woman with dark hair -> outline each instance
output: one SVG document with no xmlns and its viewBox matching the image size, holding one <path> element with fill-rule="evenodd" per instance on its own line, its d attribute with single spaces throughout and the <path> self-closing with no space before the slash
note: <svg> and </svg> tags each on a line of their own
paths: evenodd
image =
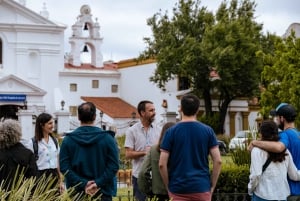
<svg viewBox="0 0 300 201">
<path fill-rule="evenodd" d="M 138 178 L 138 188 L 149 197 L 155 197 L 155 200 L 160 201 L 165 201 L 169 200 L 168 192 L 167 191 L 162 180 L 159 170 L 158 161 L 159 163 L 160 153 L 160 145 L 165 134 L 166 130 L 176 124 L 173 122 L 167 122 L 162 128 L 159 139 L 158 144 L 156 145 L 151 146 L 150 150 L 147 154 L 143 162 Z"/>
<path fill-rule="evenodd" d="M 28 178 L 33 176 L 37 176 L 37 167 L 35 159 L 34 154 L 22 144 L 20 143 L 21 135 L 21 127 L 20 123 L 16 120 L 11 119 L 7 119 L 0 123 L 0 183 L 4 182 L 2 188 L 6 190 L 10 190 L 10 188 L 13 182 L 14 178 L 21 178 L 14 176 L 24 174 L 24 178 Z"/>
<path fill-rule="evenodd" d="M 289 185 L 287 179 L 287 174 L 291 180 L 300 181 L 300 171 L 298 171 L 293 161 L 290 153 L 287 149 L 280 153 L 268 152 L 264 150 L 257 147 L 254 147 L 251 152 L 251 160 L 250 173 L 248 187 L 248 191 L 251 196 L 252 194 L 252 201 L 267 201 L 272 200 L 285 201 L 290 194 L 290 190 Z M 261 140 L 270 141 L 279 141 L 278 127 L 274 121 L 270 120 L 263 121 L 259 131 L 261 135 Z"/>
<path fill-rule="evenodd" d="M 52 188 L 56 188 L 62 191 L 64 186 L 61 180 L 61 175 L 59 171 L 59 161 L 58 163 L 59 146 L 56 138 L 52 134 L 54 127 L 54 119 L 50 114 L 46 113 L 42 113 L 36 118 L 35 132 L 35 136 L 29 142 L 27 145 L 29 149 L 31 149 L 35 155 L 38 168 L 39 176 L 40 177 L 44 175 L 47 179 L 50 176 L 52 176 L 54 180 Z"/>
</svg>

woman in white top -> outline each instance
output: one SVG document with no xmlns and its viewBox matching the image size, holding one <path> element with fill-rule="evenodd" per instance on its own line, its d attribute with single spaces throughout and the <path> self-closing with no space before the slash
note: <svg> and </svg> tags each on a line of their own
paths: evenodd
<svg viewBox="0 0 300 201">
<path fill-rule="evenodd" d="M 55 179 L 51 188 L 57 188 L 61 192 L 64 188 L 63 182 L 61 180 L 61 175 L 59 171 L 58 155 L 59 153 L 59 146 L 57 142 L 57 139 L 52 136 L 54 125 L 54 121 L 51 115 L 47 113 L 41 113 L 36 120 L 35 131 L 35 135 L 33 139 L 28 142 L 27 147 L 33 151 L 34 153 L 37 152 L 36 161 L 38 167 L 39 177 L 45 175 L 47 179 L 51 175 Z"/>
<path fill-rule="evenodd" d="M 289 185 L 287 179 L 287 174 L 291 180 L 300 180 L 300 171 L 298 171 L 292 159 L 290 152 L 286 150 L 280 153 L 276 153 L 268 152 L 259 148 L 254 147 L 251 152 L 251 160 L 250 173 L 248 187 L 248 192 L 252 197 L 252 201 L 267 201 L 272 200 L 285 201 L 290 194 L 290 190 Z M 262 140 L 271 141 L 279 141 L 278 127 L 274 121 L 270 120 L 265 120 L 262 124 L 260 128 L 260 132 Z M 271 161 L 267 167 L 263 173 L 262 168 L 266 161 L 270 157 Z"/>
</svg>

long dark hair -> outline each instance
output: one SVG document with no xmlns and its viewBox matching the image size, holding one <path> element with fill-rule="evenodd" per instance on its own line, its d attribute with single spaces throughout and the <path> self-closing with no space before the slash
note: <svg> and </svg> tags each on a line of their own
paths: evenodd
<svg viewBox="0 0 300 201">
<path fill-rule="evenodd" d="M 269 141 L 279 141 L 280 138 L 278 132 L 278 127 L 274 121 L 270 120 L 264 120 L 259 130 L 260 134 L 261 132 L 262 140 Z M 269 156 L 273 162 L 281 162 L 285 160 L 286 152 L 286 148 L 285 150 L 279 153 L 270 152 L 268 151 Z"/>
<path fill-rule="evenodd" d="M 46 113 L 42 113 L 37 117 L 35 127 L 35 139 L 38 141 L 42 140 L 43 136 L 43 126 L 53 118 L 50 114 Z M 50 133 L 49 135 L 51 135 Z"/>
<path fill-rule="evenodd" d="M 163 138 L 167 130 L 167 129 L 176 124 L 177 123 L 171 122 L 167 122 L 167 124 L 166 122 L 162 128 L 158 142 L 157 151 L 161 152 L 160 151 L 160 146 Z"/>
</svg>

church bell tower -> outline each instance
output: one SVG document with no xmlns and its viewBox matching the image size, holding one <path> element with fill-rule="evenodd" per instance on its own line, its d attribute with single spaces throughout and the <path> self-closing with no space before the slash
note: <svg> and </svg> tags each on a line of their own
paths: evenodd
<svg viewBox="0 0 300 201">
<path fill-rule="evenodd" d="M 87 63 L 97 68 L 103 67 L 103 57 L 101 51 L 101 47 L 103 39 L 100 36 L 100 26 L 96 18 L 95 23 L 92 19 L 91 8 L 87 5 L 83 5 L 80 10 L 80 14 L 77 18 L 76 23 L 72 25 L 72 35 L 69 39 L 69 43 L 71 44 L 71 51 L 67 62 L 75 67 L 79 67 L 83 64 Z"/>
</svg>

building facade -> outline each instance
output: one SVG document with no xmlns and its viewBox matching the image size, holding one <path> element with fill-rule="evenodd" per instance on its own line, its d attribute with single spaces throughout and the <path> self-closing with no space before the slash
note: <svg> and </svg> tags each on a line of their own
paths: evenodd
<svg viewBox="0 0 300 201">
<path fill-rule="evenodd" d="M 71 130 L 79 126 L 77 115 L 77 106 L 84 101 L 93 101 L 97 107 L 97 115 L 96 124 L 106 129 L 114 129 L 120 136 L 138 117 L 136 107 L 139 101 L 147 99 L 153 101 L 156 107 L 157 116 L 156 120 L 159 124 L 170 120 L 175 121 L 180 119 L 178 111 L 179 97 L 190 91 L 182 88 L 178 79 L 172 80 L 167 83 L 165 90 L 161 90 L 153 83 L 148 80 L 157 67 L 155 61 L 149 60 L 137 64 L 134 58 L 117 62 L 109 61 L 103 61 L 101 47 L 103 40 L 100 33 L 100 24 L 97 19 L 92 19 L 92 10 L 87 4 L 80 7 L 78 16 L 74 16 L 74 23 L 72 27 L 72 34 L 69 38 L 71 49 L 70 53 L 64 54 L 64 34 L 66 26 L 52 21 L 47 18 L 48 14 L 46 10 L 38 14 L 27 8 L 24 3 L 11 0 L 1 0 L 0 5 L 0 118 L 14 117 L 19 118 L 25 113 L 32 117 L 33 125 L 35 116 L 42 112 L 47 112 L 56 117 L 59 112 L 68 117 L 68 126 L 64 125 L 64 130 Z M 245 99 L 231 101 L 225 123 L 225 134 L 232 135 L 239 130 L 245 130 L 251 127 L 255 127 L 259 108 L 251 106 L 251 102 Z M 34 133 L 31 125 L 24 128 L 28 138 Z M 200 109 L 204 111 L 203 102 Z M 212 104 L 217 105 L 217 101 Z"/>
</svg>

